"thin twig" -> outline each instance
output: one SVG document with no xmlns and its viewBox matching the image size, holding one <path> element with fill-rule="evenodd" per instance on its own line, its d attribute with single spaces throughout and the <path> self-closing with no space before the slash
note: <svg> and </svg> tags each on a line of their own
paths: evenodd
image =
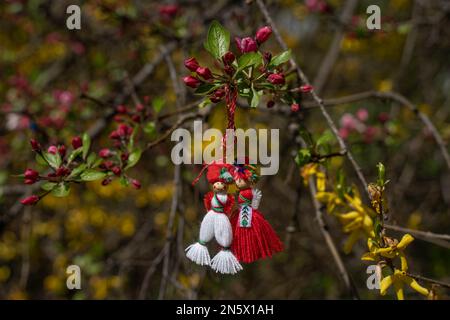
<svg viewBox="0 0 450 320">
<path fill-rule="evenodd" d="M 162 276 L 158 298 L 159 300 L 164 299 L 167 286 L 167 281 L 169 277 L 169 272 L 171 253 L 170 251 L 173 238 L 173 227 L 176 215 L 179 208 L 179 200 L 181 197 L 181 167 L 179 164 L 174 166 L 174 175 L 173 182 L 174 188 L 168 222 L 166 232 L 166 242 L 169 242 L 166 246 L 166 253 L 164 258 Z M 165 59 L 168 67 L 170 76 L 177 99 L 177 109 L 181 108 L 184 98 L 184 92 L 180 86 L 175 66 L 170 55 L 167 55 Z"/>
<path fill-rule="evenodd" d="M 414 235 L 420 236 L 421 238 L 437 240 L 441 240 L 450 241 L 450 235 L 444 234 L 439 234 L 427 231 L 423 231 L 411 229 L 406 228 L 398 226 L 386 224 L 385 227 L 388 229 L 401 232 L 410 233 Z"/>
<path fill-rule="evenodd" d="M 442 281 L 436 280 L 418 275 L 412 274 L 407 272 L 406 274 L 410 277 L 414 278 L 414 279 L 439 285 L 440 286 L 445 287 L 450 289 L 450 283 L 447 283 Z"/>
</svg>

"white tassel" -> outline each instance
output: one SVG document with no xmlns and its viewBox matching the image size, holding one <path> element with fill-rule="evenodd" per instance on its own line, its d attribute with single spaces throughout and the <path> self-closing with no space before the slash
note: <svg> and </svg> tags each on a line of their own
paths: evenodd
<svg viewBox="0 0 450 320">
<path fill-rule="evenodd" d="M 191 245 L 186 248 L 186 254 L 187 258 L 196 263 L 200 265 L 205 265 L 209 266 L 211 262 L 211 260 L 207 247 L 198 242 L 196 243 Z"/>
<path fill-rule="evenodd" d="M 213 270 L 219 273 L 226 274 L 235 274 L 243 269 L 238 261 L 231 251 L 223 249 L 219 253 L 215 255 L 211 261 L 211 266 Z"/>
<path fill-rule="evenodd" d="M 243 269 L 237 259 L 230 250 L 224 249 L 215 255 L 211 261 L 211 265 L 212 269 L 219 273 L 226 274 L 235 274 Z M 232 240 L 232 229 L 231 224 L 228 218 L 225 214 L 216 214 L 214 217 L 214 232 L 216 240 L 222 247 L 226 248 L 230 247 Z"/>
<path fill-rule="evenodd" d="M 200 228 L 199 237 L 200 242 L 191 245 L 185 250 L 187 258 L 196 263 L 200 265 L 210 265 L 211 259 L 207 247 L 204 245 L 208 242 L 214 237 L 214 220 L 216 215 L 213 211 L 209 211 L 204 217 L 201 224 Z"/>
</svg>

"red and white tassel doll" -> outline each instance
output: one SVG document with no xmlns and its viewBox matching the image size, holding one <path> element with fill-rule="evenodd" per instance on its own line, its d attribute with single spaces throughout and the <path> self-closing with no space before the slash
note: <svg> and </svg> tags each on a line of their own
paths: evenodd
<svg viewBox="0 0 450 320">
<path fill-rule="evenodd" d="M 199 241 L 189 246 L 186 250 L 186 254 L 187 258 L 200 265 L 209 265 L 217 272 L 224 274 L 234 274 L 243 269 L 242 267 L 230 249 L 233 238 L 232 228 L 229 219 L 234 203 L 234 199 L 233 195 L 227 193 L 228 184 L 233 183 L 233 178 L 229 171 L 230 165 L 215 162 L 207 166 L 207 180 L 212 185 L 213 191 L 207 193 L 204 198 L 204 204 L 207 212 L 201 223 L 199 237 Z M 222 248 L 211 260 L 206 244 L 212 240 L 214 238 Z"/>
<path fill-rule="evenodd" d="M 234 164 L 233 176 L 235 183 L 239 190 L 237 199 L 238 209 L 231 218 L 233 233 L 232 251 L 239 261 L 245 263 L 249 263 L 262 258 L 270 257 L 274 254 L 283 250 L 283 245 L 279 238 L 271 226 L 258 209 L 262 194 L 260 190 L 252 187 L 259 177 L 255 166 L 248 164 Z"/>
</svg>

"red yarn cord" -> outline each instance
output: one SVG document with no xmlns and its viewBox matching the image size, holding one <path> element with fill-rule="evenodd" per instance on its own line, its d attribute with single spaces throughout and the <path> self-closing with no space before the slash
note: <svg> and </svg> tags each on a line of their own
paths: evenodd
<svg viewBox="0 0 450 320">
<path fill-rule="evenodd" d="M 231 88 L 228 84 L 225 88 L 226 107 L 227 109 L 227 127 L 226 129 L 232 129 L 233 131 L 236 129 L 235 126 L 234 115 L 235 117 L 235 112 L 237 104 L 237 92 L 236 88 Z M 226 148 L 227 134 L 225 129 L 225 131 L 225 132 L 222 143 L 223 151 L 223 159 L 225 163 L 226 161 Z"/>
</svg>

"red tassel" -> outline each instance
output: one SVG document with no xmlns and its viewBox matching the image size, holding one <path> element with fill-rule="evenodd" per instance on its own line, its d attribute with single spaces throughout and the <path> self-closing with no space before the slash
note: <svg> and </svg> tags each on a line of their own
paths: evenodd
<svg viewBox="0 0 450 320">
<path fill-rule="evenodd" d="M 240 262 L 249 263 L 259 259 L 270 257 L 274 254 L 283 250 L 283 245 L 279 238 L 271 226 L 258 210 L 253 209 L 252 215 L 251 228 L 240 227 L 238 219 L 239 219 L 239 212 L 232 217 L 233 234 L 234 232 L 233 242 L 231 248 L 232 252 Z"/>
</svg>

